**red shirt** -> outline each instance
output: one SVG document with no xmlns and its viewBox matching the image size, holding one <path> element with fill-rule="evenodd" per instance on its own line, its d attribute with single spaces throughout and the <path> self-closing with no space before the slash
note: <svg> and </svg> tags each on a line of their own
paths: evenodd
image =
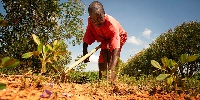
<svg viewBox="0 0 200 100">
<path fill-rule="evenodd" d="M 116 48 L 120 48 L 120 35 L 127 34 L 118 21 L 111 16 L 106 14 L 105 15 L 105 21 L 101 27 L 96 27 L 91 21 L 90 16 L 88 19 L 88 24 L 85 34 L 83 38 L 83 42 L 84 42 L 90 45 L 95 42 L 95 39 L 97 42 L 101 42 L 101 48 L 104 49 L 110 49 L 110 51 L 111 51 Z"/>
</svg>

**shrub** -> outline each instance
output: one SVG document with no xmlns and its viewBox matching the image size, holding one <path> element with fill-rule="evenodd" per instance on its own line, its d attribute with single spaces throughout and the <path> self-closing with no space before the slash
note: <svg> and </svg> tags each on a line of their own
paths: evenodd
<svg viewBox="0 0 200 100">
<path fill-rule="evenodd" d="M 160 35 L 156 40 L 151 43 L 149 48 L 143 50 L 137 54 L 126 63 L 128 64 L 124 67 L 123 72 L 125 74 L 127 74 L 131 76 L 140 76 L 141 74 L 150 75 L 152 74 L 157 76 L 158 75 L 162 72 L 160 70 L 156 70 L 151 64 L 151 60 L 153 59 L 161 63 L 161 59 L 158 58 L 161 58 L 166 57 L 173 60 L 178 61 L 180 55 L 183 54 L 191 55 L 196 54 L 200 54 L 200 23 L 198 22 L 190 21 L 192 22 L 186 23 L 187 22 L 182 23 L 182 25 L 175 27 L 174 30 L 170 29 L 166 32 Z M 188 66 L 189 74 L 192 75 L 196 72 L 200 70 L 200 65 L 199 67 L 200 59 L 199 57 L 196 61 L 184 64 L 183 66 Z M 182 70 L 184 69 L 179 69 Z M 180 73 L 183 74 L 185 73 Z"/>
<path fill-rule="evenodd" d="M 183 78 L 185 78 L 179 74 L 182 73 L 186 72 L 186 74 L 189 72 L 185 71 L 181 72 L 181 67 L 183 70 L 183 65 L 185 65 L 185 63 L 192 62 L 196 60 L 199 56 L 200 55 L 195 55 L 187 56 L 186 54 L 182 54 L 178 62 L 173 61 L 175 60 L 169 59 L 165 57 L 161 59 L 163 66 L 160 65 L 157 61 L 153 60 L 151 60 L 151 64 L 155 67 L 158 68 L 158 69 L 163 71 L 163 73 L 157 76 L 156 79 L 161 81 L 165 80 L 165 81 L 167 85 L 166 87 L 168 87 L 172 86 L 172 88 L 177 89 L 177 87 L 182 87 L 184 84 Z M 187 75 L 186 75 L 187 77 L 189 76 Z M 186 67 L 188 67 L 187 65 Z"/>
</svg>

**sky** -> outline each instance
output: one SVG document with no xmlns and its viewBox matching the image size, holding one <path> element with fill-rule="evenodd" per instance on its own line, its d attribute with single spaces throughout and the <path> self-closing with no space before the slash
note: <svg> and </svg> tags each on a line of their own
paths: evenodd
<svg viewBox="0 0 200 100">
<path fill-rule="evenodd" d="M 122 49 L 120 58 L 125 62 L 129 59 L 130 59 L 137 53 L 144 49 L 149 47 L 149 43 L 150 44 L 159 36 L 163 33 L 168 31 L 168 29 L 172 29 L 176 27 L 177 25 L 181 25 L 184 22 L 196 21 L 200 22 L 200 12 L 199 14 L 200 6 L 200 0 L 98 0 L 103 4 L 106 14 L 113 16 L 117 21 L 119 21 L 122 26 L 128 34 L 128 38 Z M 90 56 L 90 62 L 87 64 L 86 71 L 97 71 L 98 69 L 98 63 L 99 51 L 101 50 L 99 50 Z M 78 55 L 82 55 L 82 43 L 81 45 L 71 46 L 70 45 L 68 49 L 72 52 L 72 58 L 75 59 Z M 88 15 L 87 8 L 89 5 L 93 0 L 82 0 L 82 3 L 86 5 L 85 7 L 86 11 L 86 12 L 82 17 L 84 21 L 84 28 L 86 28 Z M 91 51 L 101 43 L 94 43 L 91 45 L 89 45 L 88 51 Z M 3 11 L 2 4 L 0 4 L 0 8 L 1 14 Z M 62 2 L 68 0 L 59 0 Z M 71 64 L 75 62 L 73 61 L 72 60 Z"/>
</svg>

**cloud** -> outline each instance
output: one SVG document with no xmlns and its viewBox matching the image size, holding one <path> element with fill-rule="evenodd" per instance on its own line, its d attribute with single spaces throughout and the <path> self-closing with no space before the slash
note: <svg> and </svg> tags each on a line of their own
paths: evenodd
<svg viewBox="0 0 200 100">
<path fill-rule="evenodd" d="M 138 38 L 134 37 L 136 36 L 130 36 L 132 37 L 128 37 L 127 42 L 128 43 L 134 44 L 137 45 L 142 45 L 142 41 Z"/>
<path fill-rule="evenodd" d="M 137 49 L 132 49 L 128 51 L 132 54 L 131 56 L 135 55 L 136 54 L 142 50 L 135 48 Z"/>
<path fill-rule="evenodd" d="M 91 63 L 98 63 L 99 56 L 97 56 L 93 54 L 94 55 L 91 55 L 89 59 Z"/>
<path fill-rule="evenodd" d="M 150 37 L 152 31 L 149 29 L 145 28 L 145 30 L 143 32 L 143 36 L 147 38 L 151 38 Z"/>
</svg>

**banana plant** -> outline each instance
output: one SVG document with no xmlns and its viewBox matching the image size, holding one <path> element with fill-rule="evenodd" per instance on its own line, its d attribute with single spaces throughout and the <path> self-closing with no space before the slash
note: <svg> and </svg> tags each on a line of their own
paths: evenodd
<svg viewBox="0 0 200 100">
<path fill-rule="evenodd" d="M 48 63 L 52 64 L 54 62 L 52 61 L 57 61 L 57 60 L 59 57 L 63 59 L 65 58 L 62 55 L 66 54 L 67 50 L 66 52 L 66 49 L 62 48 L 62 46 L 64 42 L 62 41 L 56 40 L 52 43 L 50 44 L 46 44 L 46 45 L 41 42 L 39 38 L 39 37 L 34 34 L 32 34 L 33 39 L 36 44 L 38 45 L 37 47 L 37 51 L 28 52 L 22 55 L 22 58 L 28 58 L 34 56 L 32 55 L 37 56 L 38 56 L 42 64 L 41 73 L 45 73 L 47 71 L 46 66 L 47 62 Z M 51 67 L 55 67 L 55 68 L 58 72 L 58 70 L 59 69 L 54 66 Z"/>
</svg>

